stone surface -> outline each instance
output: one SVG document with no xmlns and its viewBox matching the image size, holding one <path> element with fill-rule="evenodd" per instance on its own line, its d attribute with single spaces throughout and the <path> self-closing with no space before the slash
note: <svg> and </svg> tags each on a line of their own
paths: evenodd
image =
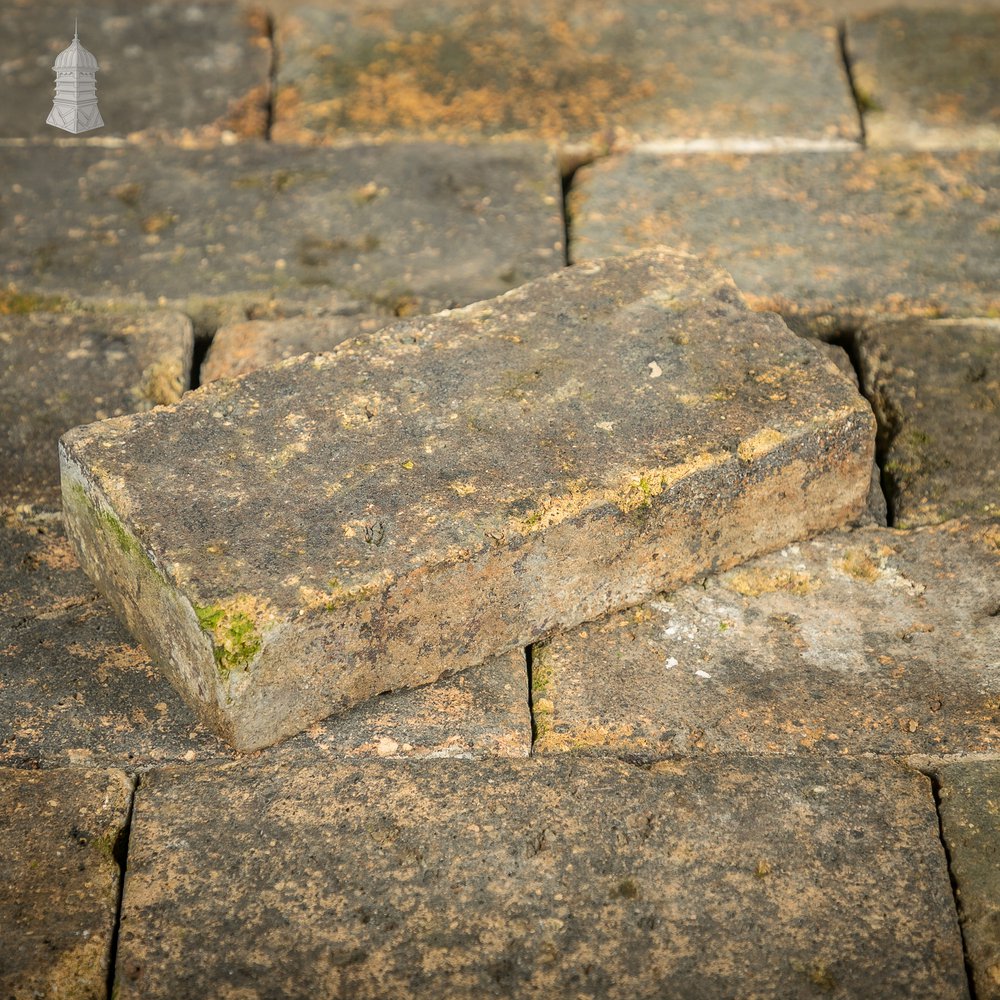
<svg viewBox="0 0 1000 1000">
<path fill-rule="evenodd" d="M 185 132 L 196 138 L 217 138 L 223 129 L 242 135 L 264 135 L 271 55 L 265 20 L 240 4 L 205 0 L 137 5 L 127 0 L 92 0 L 79 11 L 80 41 L 98 58 L 97 97 L 105 127 L 87 135 L 86 139 L 108 139 L 142 131 L 151 137 Z M 55 91 L 54 59 L 73 39 L 74 11 L 58 0 L 9 0 L 4 6 L 4 29 L 0 37 L 0 88 L 8 98 L 0 108 L 0 138 L 69 139 L 74 137 L 45 124 Z"/>
<path fill-rule="evenodd" d="M 75 769 L 36 771 L 0 769 L 0 941 L 0 991 L 6 1000 L 29 1000 L 36 997 L 102 1000 L 106 996 L 112 935 L 116 919 L 120 877 L 115 851 L 130 814 L 132 785 L 122 772 Z"/>
<path fill-rule="evenodd" d="M 787 315 L 828 313 L 848 327 L 873 313 L 1000 316 L 998 236 L 1000 229 L 1000 153 L 969 151 L 947 154 L 862 152 L 775 155 L 654 157 L 635 155 L 610 158 L 579 171 L 570 198 L 573 260 L 599 257 L 662 243 L 706 255 L 727 268 L 752 303 Z"/>
<path fill-rule="evenodd" d="M 876 981 L 880 997 L 967 997 L 958 927 L 928 779 L 887 762 L 675 761 L 656 774 L 615 762 L 566 757 L 518 762 L 376 762 L 361 766 L 300 763 L 280 770 L 256 766 L 170 768 L 146 777 L 137 794 L 118 954 L 118 998 L 232 995 L 244 997 L 580 998 L 863 996 Z"/>
<path fill-rule="evenodd" d="M 553 155 L 539 144 L 510 144 L 489 149 L 425 144 L 296 151 L 250 142 L 232 148 L 184 149 L 161 147 L 60 149 L 56 171 L 50 148 L 0 148 L 0 274 L 23 291 L 103 297 L 134 296 L 175 301 L 197 319 L 203 298 L 236 302 L 241 319 L 265 309 L 272 300 L 340 303 L 344 300 L 378 301 L 390 311 L 425 310 L 488 297 L 563 266 L 560 176 Z"/>
<path fill-rule="evenodd" d="M 995 55 L 1000 47 L 1000 18 L 995 10 L 942 6 L 932 10 L 913 10 L 899 7 L 848 22 L 847 38 L 852 60 L 852 74 L 863 113 L 867 144 L 871 147 L 912 147 L 928 149 L 966 147 L 1000 148 L 1000 62 Z"/>
<path fill-rule="evenodd" d="M 871 410 L 852 384 L 808 342 L 791 334 L 777 318 L 748 311 L 726 273 L 666 249 L 575 268 L 465 309 L 404 323 L 333 350 L 209 385 L 145 419 L 117 419 L 77 430 L 62 438 L 63 498 L 70 531 L 85 568 L 204 720 L 240 748 L 259 747 L 378 692 L 418 684 L 646 596 L 710 568 L 723 567 L 857 515 L 867 494 L 874 442 Z"/>
<path fill-rule="evenodd" d="M 604 149 L 608 144 L 680 139 L 789 137 L 806 141 L 857 140 L 858 120 L 840 58 L 835 21 L 798 5 L 728 0 L 707 6 L 694 0 L 662 4 L 647 1 L 613 6 L 592 0 L 537 0 L 469 5 L 456 0 L 432 5 L 406 2 L 383 5 L 342 1 L 277 11 L 276 34 L 279 58 L 273 137 L 277 140 L 342 140 L 355 136 L 430 136 L 468 141 L 471 136 L 542 137 Z"/>
<path fill-rule="evenodd" d="M 392 321 L 394 317 L 360 312 L 347 315 L 300 316 L 279 320 L 259 320 L 226 325 L 217 331 L 201 369 L 202 383 L 219 378 L 231 378 L 262 367 L 303 354 L 328 351 L 345 340 L 373 332 Z"/>
<path fill-rule="evenodd" d="M 107 314 L 71 312 L 4 313 L 0 305 L 0 507 L 26 503 L 53 508 L 59 505 L 59 472 L 57 442 L 60 435 L 76 425 L 176 401 L 189 384 L 193 343 L 191 324 L 185 316 L 169 312 Z"/>
<path fill-rule="evenodd" d="M 1000 522 L 953 523 L 909 533 L 875 528 L 827 534 L 673 592 L 640 607 L 583 625 L 533 648 L 532 673 L 537 752 L 587 747 L 644 758 L 706 753 L 845 755 L 939 755 L 994 751 L 1000 732 Z"/>
<path fill-rule="evenodd" d="M 951 874 L 954 881 L 967 958 L 971 971 L 975 997 L 979 1000 L 996 1000 L 1000 995 L 1000 760 L 952 764 L 939 771 L 939 807 L 943 835 L 949 856 Z"/>
<path fill-rule="evenodd" d="M 0 534 L 0 765 L 27 767 L 68 765 L 117 766 L 132 772 L 172 761 L 193 761 L 232 756 L 232 751 L 195 721 L 178 696 L 122 626 L 77 563 L 57 515 L 9 515 Z M 522 649 L 490 660 L 462 674 L 413 691 L 384 696 L 326 724 L 317 725 L 288 745 L 289 752 L 316 749 L 332 756 L 527 756 L 531 742 L 526 666 Z"/>
<path fill-rule="evenodd" d="M 883 471 L 894 524 L 903 527 L 936 522 L 961 515 L 994 515 L 1000 512 L 1000 319 L 957 322 L 910 320 L 868 324 L 857 334 L 856 343 L 865 392 L 872 401 L 879 419 Z"/>
</svg>

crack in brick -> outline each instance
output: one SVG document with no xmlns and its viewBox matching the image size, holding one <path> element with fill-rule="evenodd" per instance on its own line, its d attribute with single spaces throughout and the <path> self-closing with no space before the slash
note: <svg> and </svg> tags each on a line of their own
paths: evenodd
<svg viewBox="0 0 1000 1000">
<path fill-rule="evenodd" d="M 865 113 L 868 107 L 868 103 L 859 89 L 853 70 L 853 60 L 850 53 L 846 20 L 838 23 L 838 39 L 841 62 L 857 113 L 859 132 L 859 141 L 862 148 L 867 148 L 867 138 L 865 122 Z"/>
<path fill-rule="evenodd" d="M 957 924 L 962 945 L 964 967 L 970 1000 L 977 1000 L 974 975 L 964 928 L 960 917 L 958 887 L 958 881 L 955 875 L 952 858 L 945 834 L 941 806 L 940 780 L 936 772 L 920 768 L 921 772 L 929 779 L 931 787 L 938 824 L 938 832 L 947 867 L 955 910 L 955 920 Z"/>
<path fill-rule="evenodd" d="M 137 793 L 142 776 L 137 773 L 132 777 L 132 785 L 125 820 L 112 847 L 112 857 L 118 868 L 118 885 L 113 923 L 108 954 L 107 985 L 107 1000 L 113 1000 L 116 994 L 117 964 L 117 955 L 124 897 L 124 884 L 127 871 L 129 843 Z"/>
</svg>

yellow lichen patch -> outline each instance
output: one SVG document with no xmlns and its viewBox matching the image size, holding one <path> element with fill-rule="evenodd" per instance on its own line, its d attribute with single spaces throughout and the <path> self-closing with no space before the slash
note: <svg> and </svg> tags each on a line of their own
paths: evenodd
<svg viewBox="0 0 1000 1000">
<path fill-rule="evenodd" d="M 465 482 L 457 481 L 449 484 L 449 488 L 451 489 L 460 496 L 467 496 L 475 493 L 477 490 L 476 486 L 471 482 Z"/>
<path fill-rule="evenodd" d="M 705 453 L 694 456 L 687 461 L 670 467 L 645 469 L 629 475 L 624 482 L 608 491 L 606 498 L 616 505 L 624 514 L 641 507 L 649 506 L 654 498 L 684 478 L 720 463 L 727 457 L 724 453 Z"/>
<path fill-rule="evenodd" d="M 135 392 L 138 397 L 155 405 L 167 405 L 177 402 L 184 392 L 186 379 L 180 364 L 175 362 L 157 362 L 145 368 Z"/>
<path fill-rule="evenodd" d="M 817 585 L 807 572 L 783 569 L 774 571 L 760 568 L 735 571 L 723 577 L 724 586 L 746 597 L 756 597 L 766 593 L 784 591 L 800 596 L 810 593 Z"/>
<path fill-rule="evenodd" d="M 600 496 L 588 488 L 587 480 L 574 480 L 567 483 L 567 491 L 560 495 L 543 497 L 536 508 L 523 517 L 514 522 L 513 528 L 523 535 L 553 526 L 577 515 L 600 500 Z"/>
<path fill-rule="evenodd" d="M 854 578 L 873 583 L 879 576 L 879 565 L 866 553 L 858 549 L 849 549 L 839 563 L 839 568 Z"/>
<path fill-rule="evenodd" d="M 192 605 L 200 627 L 212 638 L 214 659 L 220 677 L 225 681 L 234 670 L 246 670 L 262 648 L 263 640 L 270 627 L 278 621 L 279 615 L 268 600 L 244 593 L 215 605 Z"/>
<path fill-rule="evenodd" d="M 772 428 L 765 428 L 745 440 L 741 441 L 737 449 L 737 454 L 740 459 L 747 462 L 754 461 L 769 453 L 785 440 L 785 436 L 780 432 Z"/>
<path fill-rule="evenodd" d="M 634 729 L 630 724 L 621 724 L 610 726 L 592 722 L 580 723 L 565 731 L 556 732 L 553 726 L 539 724 L 538 715 L 538 708 L 536 703 L 535 715 L 536 721 L 536 738 L 533 748 L 535 752 L 548 753 L 601 748 L 653 749 L 653 742 L 646 738 L 635 736 Z M 554 719 L 554 711 L 548 711 L 546 719 Z M 552 703 L 545 699 L 539 699 L 550 708 Z"/>
</svg>

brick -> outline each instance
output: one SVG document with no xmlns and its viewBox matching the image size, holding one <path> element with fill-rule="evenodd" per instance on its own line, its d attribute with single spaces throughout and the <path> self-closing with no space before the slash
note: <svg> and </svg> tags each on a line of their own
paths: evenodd
<svg viewBox="0 0 1000 1000">
<path fill-rule="evenodd" d="M 943 836 L 948 852 L 974 994 L 977 1000 L 996 1000 L 1000 995 L 1000 848 L 1000 762 L 994 761 L 970 761 L 948 765 L 938 771 L 939 805 Z"/>
<path fill-rule="evenodd" d="M 610 1000 L 663 997 L 862 995 L 877 981 L 880 997 L 967 997 L 960 936 L 928 778 L 887 761 L 809 762 L 791 760 L 677 761 L 652 771 L 568 756 L 555 759 L 489 762 L 372 762 L 355 766 L 305 760 L 285 769 L 248 765 L 164 769 L 145 778 L 137 794 L 118 956 L 119 998 L 220 995 L 453 998 L 606 997 Z"/>
<path fill-rule="evenodd" d="M 177 401 L 189 384 L 193 343 L 192 325 L 185 316 L 167 311 L 113 314 L 68 312 L 4 312 L 4 301 L 10 309 L 31 308 L 32 298 L 0 295 L 0 507 L 29 503 L 52 509 L 59 505 L 58 437 L 76 425 Z"/>
<path fill-rule="evenodd" d="M 215 382 L 145 419 L 106 421 L 63 437 L 63 495 L 69 531 L 86 570 L 209 726 L 241 748 L 261 746 L 382 691 L 419 684 L 654 592 L 857 515 L 868 491 L 874 424 L 868 404 L 830 362 L 776 318 L 747 310 L 728 276 L 686 255 L 662 250 L 575 268 L 465 309 L 401 323 L 313 358 L 294 359 L 229 382 Z"/>
<path fill-rule="evenodd" d="M 846 35 L 852 59 L 852 75 L 864 115 L 866 138 L 869 147 L 910 147 L 928 149 L 965 147 L 1000 148 L 1000 67 L 995 56 L 1000 43 L 1000 21 L 995 10 L 951 8 L 915 10 L 898 7 L 849 21 Z"/>
<path fill-rule="evenodd" d="M 72 765 L 118 767 L 131 772 L 170 762 L 232 758 L 232 752 L 201 725 L 117 619 L 78 565 L 57 515 L 10 515 L 0 526 L 0 762 L 0 766 L 45 767 Z M 334 757 L 525 756 L 531 745 L 525 654 L 519 649 L 432 685 L 376 699 L 330 724 L 319 724 L 288 744 L 289 752 L 318 751 Z"/>
<path fill-rule="evenodd" d="M 573 260 L 597 257 L 663 244 L 703 254 L 727 268 L 755 307 L 774 309 L 789 317 L 830 318 L 834 328 L 856 326 L 872 315 L 1000 316 L 996 232 L 1000 211 L 1000 154 L 986 151 L 939 153 L 868 151 L 864 153 L 650 156 L 636 154 L 606 159 L 579 171 L 570 198 Z"/>
<path fill-rule="evenodd" d="M 866 394 L 872 401 L 879 421 L 883 470 L 894 524 L 904 527 L 937 522 L 963 515 L 995 516 L 1000 510 L 1000 320 L 937 321 L 913 320 L 867 324 L 857 335 L 856 344 Z"/>
<path fill-rule="evenodd" d="M 556 636 L 531 651 L 536 753 L 588 748 L 645 760 L 679 754 L 921 755 L 928 756 L 988 752 L 995 748 L 1000 702 L 1000 618 L 996 616 L 1000 574 L 1000 522 L 961 522 L 908 533 L 876 528 L 827 534 L 670 593 L 630 611 L 611 615 Z"/>
<path fill-rule="evenodd" d="M 130 815 L 132 785 L 122 772 L 73 769 L 34 771 L 0 769 L 0 930 L 4 944 L 0 951 L 0 990 L 6 998 L 57 997 L 97 1000 L 106 996 L 113 931 L 116 922 L 120 874 L 115 852 Z"/>
<path fill-rule="evenodd" d="M 798 6 L 726 1 L 708 8 L 692 0 L 663 5 L 647 1 L 609 7 L 591 0 L 516 2 L 500 5 L 471 5 L 454 1 L 432 5 L 404 2 L 387 7 L 336 2 L 279 11 L 275 21 L 279 59 L 273 137 L 278 141 L 343 141 L 357 135 L 384 138 L 427 136 L 467 142 L 470 137 L 539 137 L 602 150 L 609 144 L 730 137 L 757 139 L 775 137 L 847 144 L 858 139 L 858 120 L 840 59 L 836 25 L 830 17 Z"/>
<path fill-rule="evenodd" d="M 552 154 L 538 143 L 478 149 L 426 144 L 295 151 L 249 142 L 231 148 L 183 149 L 168 147 L 68 148 L 57 154 L 41 147 L 0 148 L 0 274 L 24 292 L 175 303 L 204 326 L 201 315 L 228 306 L 227 316 L 266 315 L 276 300 L 291 312 L 328 305 L 333 312 L 345 301 L 377 302 L 390 311 L 424 311 L 492 296 L 563 266 L 560 177 Z"/>
<path fill-rule="evenodd" d="M 87 137 L 114 138 L 141 132 L 151 138 L 169 135 L 217 140 L 224 129 L 239 135 L 264 135 L 271 56 L 265 21 L 239 4 L 222 2 L 162 3 L 138 7 L 127 0 L 94 0 L 80 11 L 80 41 L 98 58 L 97 96 L 105 127 Z M 0 109 L 0 138 L 56 139 L 70 135 L 45 124 L 55 91 L 54 59 L 73 40 L 73 11 L 56 0 L 16 0 L 5 5 L 3 34 L 0 38 L 0 86 L 11 98 Z"/>
<path fill-rule="evenodd" d="M 206 382 L 223 377 L 230 378 L 305 353 L 317 353 L 329 350 L 345 340 L 373 332 L 393 320 L 393 316 L 356 312 L 348 315 L 316 316 L 299 316 L 278 320 L 260 320 L 229 324 L 219 329 L 213 339 L 201 370 L 201 381 Z"/>
</svg>

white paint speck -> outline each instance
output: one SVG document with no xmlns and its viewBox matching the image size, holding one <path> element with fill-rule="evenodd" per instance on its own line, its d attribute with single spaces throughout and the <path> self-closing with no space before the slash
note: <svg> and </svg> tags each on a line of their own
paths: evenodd
<svg viewBox="0 0 1000 1000">
<path fill-rule="evenodd" d="M 711 679 L 711 675 L 704 671 L 699 669 L 699 670 L 695 671 L 695 676 L 705 679 Z"/>
<path fill-rule="evenodd" d="M 678 661 L 675 658 L 671 657 L 666 660 L 664 665 L 666 670 L 673 669 L 678 665 Z"/>
<path fill-rule="evenodd" d="M 658 364 L 654 361 L 647 363 L 650 370 L 650 378 L 657 378 L 662 376 L 662 370 Z"/>
</svg>

